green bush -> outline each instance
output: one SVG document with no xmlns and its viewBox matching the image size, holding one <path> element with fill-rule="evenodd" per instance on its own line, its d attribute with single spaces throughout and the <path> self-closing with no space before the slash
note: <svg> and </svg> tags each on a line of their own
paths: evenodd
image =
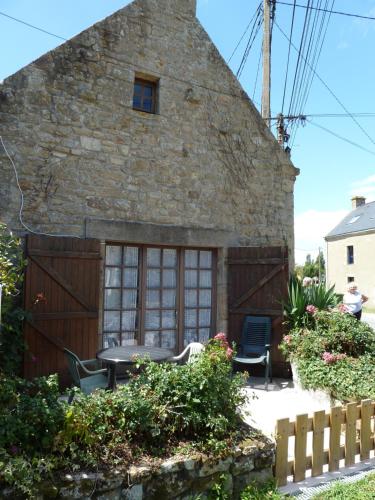
<svg viewBox="0 0 375 500">
<path fill-rule="evenodd" d="M 338 311 L 325 312 L 321 311 L 311 315 L 310 324 L 302 328 L 295 327 L 284 337 L 280 348 L 287 357 L 296 363 L 302 384 L 307 388 L 328 390 L 335 397 L 342 400 L 361 399 L 369 397 L 375 397 L 375 387 L 373 383 L 375 375 L 375 331 L 365 323 L 360 322 L 349 314 Z"/>
<path fill-rule="evenodd" d="M 0 447 L 15 455 L 26 453 L 32 455 L 52 448 L 57 433 L 62 429 L 65 413 L 64 404 L 58 400 L 59 390 L 56 376 L 43 377 L 30 382 L 19 378 L 10 378 L 0 375 Z"/>
<path fill-rule="evenodd" d="M 73 442 L 75 446 L 84 447 L 96 455 L 103 446 L 112 447 L 125 440 L 141 448 L 155 450 L 176 445 L 181 441 L 191 441 L 205 445 L 216 445 L 238 427 L 239 420 L 238 407 L 245 403 L 247 397 L 241 390 L 245 380 L 241 374 L 231 377 L 231 361 L 227 356 L 226 350 L 220 346 L 220 341 L 212 340 L 200 356 L 192 363 L 181 366 L 170 364 L 142 363 L 142 372 L 127 385 L 120 387 L 116 393 L 101 392 L 92 397 L 78 399 L 70 408 L 66 417 L 65 427 L 59 438 L 60 445 L 65 449 L 71 448 Z"/>
<path fill-rule="evenodd" d="M 8 374 L 15 374 L 19 373 L 23 355 L 25 348 L 22 332 L 22 323 L 26 313 L 19 306 L 20 302 L 23 278 L 23 270 L 25 265 L 25 261 L 20 239 L 15 237 L 9 232 L 4 224 L 0 224 L 0 282 L 2 285 L 2 293 L 0 327 L 0 370 Z"/>
</svg>

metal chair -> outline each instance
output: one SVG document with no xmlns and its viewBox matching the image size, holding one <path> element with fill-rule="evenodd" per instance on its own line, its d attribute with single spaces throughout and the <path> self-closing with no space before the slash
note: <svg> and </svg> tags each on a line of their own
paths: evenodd
<svg viewBox="0 0 375 500">
<path fill-rule="evenodd" d="M 95 389 L 108 387 L 108 372 L 106 368 L 102 369 L 90 370 L 85 366 L 90 365 L 94 365 L 98 366 L 98 360 L 94 359 L 81 361 L 76 354 L 65 348 L 64 351 L 67 361 L 70 374 L 73 380 L 74 385 L 79 388 L 86 394 L 92 393 Z M 71 403 L 74 397 L 74 391 L 71 391 L 68 402 Z M 81 378 L 80 370 L 87 375 Z"/>
<path fill-rule="evenodd" d="M 268 380 L 272 381 L 271 343 L 271 318 L 269 317 L 246 316 L 244 321 L 241 338 L 241 342 L 238 347 L 238 352 L 233 361 L 240 364 L 265 364 L 265 387 L 268 388 Z"/>
<path fill-rule="evenodd" d="M 182 352 L 177 356 L 170 358 L 170 362 L 174 362 L 178 363 L 181 362 L 182 364 L 186 363 L 190 363 L 194 361 L 194 360 L 204 349 L 204 345 L 198 342 L 194 342 L 189 344 L 188 344 Z"/>
</svg>

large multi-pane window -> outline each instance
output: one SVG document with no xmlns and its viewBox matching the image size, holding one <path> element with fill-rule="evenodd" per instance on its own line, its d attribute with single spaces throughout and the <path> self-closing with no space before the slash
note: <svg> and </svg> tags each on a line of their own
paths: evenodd
<svg viewBox="0 0 375 500">
<path fill-rule="evenodd" d="M 215 253 L 211 250 L 170 248 L 142 247 L 127 245 L 107 245 L 105 263 L 104 311 L 103 328 L 104 346 L 113 345 L 128 345 L 141 344 L 164 347 L 177 350 L 194 341 L 206 342 L 214 329 L 215 263 Z"/>
</svg>

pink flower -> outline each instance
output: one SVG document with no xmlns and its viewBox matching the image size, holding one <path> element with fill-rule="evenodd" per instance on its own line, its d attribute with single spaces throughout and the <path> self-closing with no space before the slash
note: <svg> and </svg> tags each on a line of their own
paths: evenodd
<svg viewBox="0 0 375 500">
<path fill-rule="evenodd" d="M 216 334 L 214 338 L 215 340 L 224 341 L 222 342 L 227 342 L 227 337 L 225 333 L 224 332 L 220 332 Z"/>
<path fill-rule="evenodd" d="M 289 345 L 291 343 L 292 337 L 289 335 L 285 335 L 283 340 L 284 340 L 285 343 Z"/>
<path fill-rule="evenodd" d="M 318 311 L 318 308 L 313 305 L 308 305 L 306 308 L 306 310 L 308 313 L 313 315 L 314 314 Z"/>
<path fill-rule="evenodd" d="M 226 350 L 226 355 L 228 359 L 231 359 L 233 355 L 233 348 L 232 350 L 229 346 Z"/>
<path fill-rule="evenodd" d="M 344 304 L 339 304 L 338 306 L 338 310 L 342 313 L 347 313 L 348 311 L 348 307 Z"/>
<path fill-rule="evenodd" d="M 346 354 L 343 353 L 339 354 L 333 354 L 329 352 L 324 352 L 322 356 L 322 358 L 326 364 L 332 364 L 345 358 L 346 358 Z"/>
</svg>

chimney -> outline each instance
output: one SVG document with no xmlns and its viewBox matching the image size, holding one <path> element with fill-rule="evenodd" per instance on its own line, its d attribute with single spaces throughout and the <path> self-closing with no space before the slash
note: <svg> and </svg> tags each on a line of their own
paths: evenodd
<svg viewBox="0 0 375 500">
<path fill-rule="evenodd" d="M 351 198 L 352 204 L 352 208 L 353 210 L 361 206 L 365 205 L 366 201 L 366 198 L 362 196 L 355 196 Z"/>
</svg>

